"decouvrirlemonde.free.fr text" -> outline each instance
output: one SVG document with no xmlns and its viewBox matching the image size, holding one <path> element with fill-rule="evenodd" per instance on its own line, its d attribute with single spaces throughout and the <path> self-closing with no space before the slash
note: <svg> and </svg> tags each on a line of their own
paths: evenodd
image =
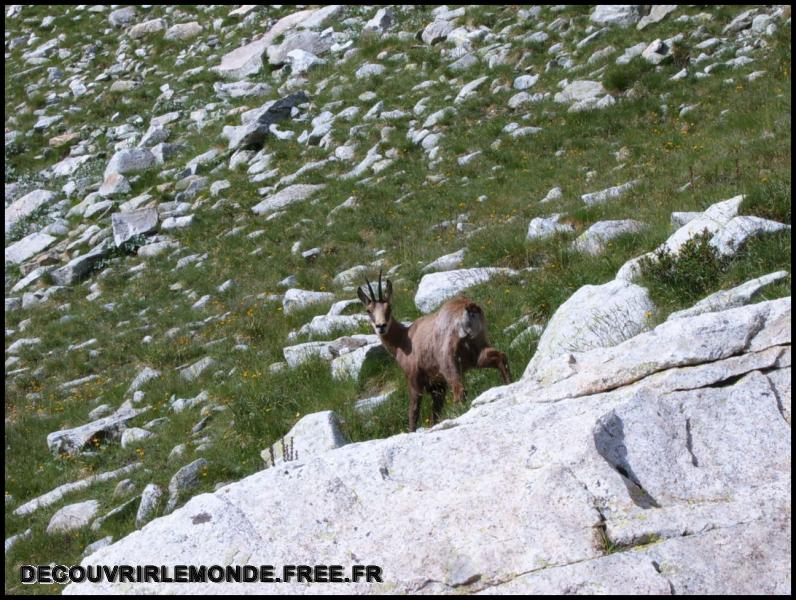
<svg viewBox="0 0 796 600">
<path fill-rule="evenodd" d="M 382 583 L 382 570 L 380 566 L 355 564 L 346 569 L 341 565 L 284 565 L 280 568 L 270 565 L 171 565 L 112 565 L 67 566 L 63 565 L 21 565 L 20 570 L 20 579 L 23 584 L 48 583 L 66 584 L 83 582 L 134 583 L 363 583 Z"/>
</svg>

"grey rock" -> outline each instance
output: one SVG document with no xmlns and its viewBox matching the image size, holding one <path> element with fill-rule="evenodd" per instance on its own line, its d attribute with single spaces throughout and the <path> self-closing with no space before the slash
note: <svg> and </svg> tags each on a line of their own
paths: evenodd
<svg viewBox="0 0 796 600">
<path fill-rule="evenodd" d="M 82 277 L 90 272 L 97 264 L 97 263 L 108 255 L 110 251 L 111 241 L 106 239 L 90 251 L 71 260 L 64 266 L 54 270 L 50 274 L 53 280 L 57 285 L 64 286 L 75 284 Z"/>
<path fill-rule="evenodd" d="M 84 490 L 97 483 L 108 481 L 127 474 L 141 467 L 142 463 L 138 462 L 126 466 L 116 470 L 92 475 L 79 481 L 64 484 L 56 488 L 21 505 L 14 510 L 14 514 L 18 516 L 25 516 L 31 514 L 41 508 L 45 508 L 60 501 L 64 497 L 68 494 L 75 492 Z"/>
<path fill-rule="evenodd" d="M 137 236 L 149 234 L 157 230 L 158 222 L 158 213 L 156 208 L 143 208 L 119 213 L 113 213 L 111 216 L 114 242 L 116 247 L 120 247 L 124 244 Z"/>
<path fill-rule="evenodd" d="M 318 455 L 343 446 L 350 443 L 340 429 L 339 418 L 333 411 L 323 411 L 316 413 L 308 414 L 300 419 L 283 438 L 261 452 L 261 456 L 267 468 L 284 463 L 285 456 L 292 460 L 304 461 Z M 292 459 L 289 452 L 293 453 Z"/>
<path fill-rule="evenodd" d="M 463 263 L 466 252 L 466 248 L 462 248 L 456 252 L 441 256 L 423 267 L 422 272 L 428 272 L 449 271 L 458 268 Z"/>
<path fill-rule="evenodd" d="M 5 248 L 5 263 L 18 264 L 26 261 L 49 247 L 58 240 L 54 237 L 45 233 L 35 232 L 13 243 Z"/>
<path fill-rule="evenodd" d="M 698 315 L 707 312 L 716 312 L 745 305 L 751 302 L 753 298 L 757 296 L 763 288 L 785 278 L 790 274 L 786 271 L 779 271 L 757 278 L 753 279 L 731 289 L 719 291 L 708 296 L 698 302 L 690 308 L 671 313 L 667 320 L 686 318 Z"/>
<path fill-rule="evenodd" d="M 101 196 L 105 197 L 122 195 L 127 193 L 131 190 L 131 186 L 125 177 L 118 173 L 110 173 L 104 180 L 98 192 Z M 85 217 L 89 212 L 88 208 L 84 214 Z"/>
<path fill-rule="evenodd" d="M 181 378 L 187 381 L 191 381 L 197 378 L 208 368 L 217 363 L 212 357 L 204 357 L 184 369 L 180 370 L 180 374 Z"/>
<path fill-rule="evenodd" d="M 604 202 L 610 199 L 617 198 L 625 193 L 634 187 L 639 183 L 638 180 L 633 180 L 620 185 L 611 187 L 600 191 L 581 195 L 581 200 L 586 204 L 590 206 Z"/>
<path fill-rule="evenodd" d="M 678 9 L 678 5 L 652 5 L 650 12 L 639 20 L 636 27 L 640 31 L 649 25 L 657 23 L 663 20 L 666 16 Z"/>
<path fill-rule="evenodd" d="M 527 240 L 540 239 L 544 239 L 552 236 L 558 233 L 568 233 L 574 231 L 574 227 L 567 223 L 561 223 L 560 219 L 563 215 L 556 213 L 546 217 L 539 217 L 532 219 L 529 225 L 526 237 Z"/>
<path fill-rule="evenodd" d="M 182 41 L 191 39 L 201 34 L 204 28 L 197 22 L 188 22 L 190 23 L 175 24 L 166 31 L 164 35 L 164 39 L 173 41 L 174 40 L 178 40 Z"/>
<path fill-rule="evenodd" d="M 166 21 L 161 18 L 155 18 L 132 26 L 127 33 L 133 39 L 138 39 L 153 33 L 157 33 L 166 29 Z"/>
<path fill-rule="evenodd" d="M 54 514 L 49 523 L 46 530 L 48 534 L 62 533 L 66 533 L 80 529 L 88 525 L 97 513 L 99 509 L 99 502 L 95 500 L 89 500 L 65 506 Z"/>
<path fill-rule="evenodd" d="M 641 7 L 638 5 L 597 5 L 590 16 L 590 20 L 596 24 L 623 27 L 628 27 L 636 24 L 639 20 L 641 16 Z"/>
<path fill-rule="evenodd" d="M 171 478 L 168 489 L 169 497 L 164 512 L 167 514 L 174 510 L 182 497 L 190 490 L 198 485 L 200 479 L 207 470 L 209 466 L 208 460 L 200 458 L 178 470 Z"/>
<path fill-rule="evenodd" d="M 386 351 L 381 342 L 368 344 L 349 352 L 340 355 L 333 359 L 331 363 L 331 372 L 333 379 L 337 380 L 348 379 L 358 380 L 359 376 L 367 361 L 371 358 L 385 355 Z"/>
<path fill-rule="evenodd" d="M 595 223 L 573 242 L 573 248 L 578 251 L 587 253 L 593 255 L 599 254 L 603 252 L 608 241 L 618 236 L 630 233 L 636 233 L 640 231 L 645 227 L 644 223 L 630 219 L 625 220 L 620 220 L 602 221 Z"/>
<path fill-rule="evenodd" d="M 32 533 L 32 529 L 28 527 L 24 532 L 17 534 L 11 536 L 5 539 L 5 553 L 7 554 L 13 547 L 18 542 L 24 540 L 30 539 Z"/>
<path fill-rule="evenodd" d="M 98 540 L 86 546 L 83 552 L 83 557 L 89 556 L 98 550 L 105 547 L 110 545 L 113 541 L 113 536 L 109 535 Z"/>
<path fill-rule="evenodd" d="M 150 483 L 145 487 L 141 496 L 141 500 L 137 511 L 135 523 L 136 528 L 140 528 L 153 518 L 160 504 L 163 494 L 163 490 L 156 484 Z"/>
<path fill-rule="evenodd" d="M 443 19 L 437 19 L 426 26 L 421 34 L 421 38 L 424 43 L 431 45 L 444 41 L 454 28 L 452 23 Z"/>
<path fill-rule="evenodd" d="M 323 184 L 314 185 L 312 184 L 294 184 L 283 189 L 260 202 L 251 209 L 255 214 L 265 214 L 279 210 L 298 202 L 304 201 L 326 186 Z"/>
<path fill-rule="evenodd" d="M 123 404 L 111 415 L 78 427 L 54 432 L 47 435 L 47 444 L 50 452 L 57 456 L 61 454 L 75 455 L 91 444 L 95 440 L 110 440 L 119 439 L 126 428 L 126 423 L 144 410 L 134 409 L 128 401 Z"/>
<path fill-rule="evenodd" d="M 417 307 L 421 312 L 427 313 L 432 311 L 444 302 L 470 287 L 484 283 L 498 275 L 515 275 L 516 271 L 504 268 L 482 267 L 483 268 L 461 269 L 427 274 L 422 277 L 414 300 Z"/>
<path fill-rule="evenodd" d="M 313 304 L 329 302 L 333 300 L 335 296 L 330 292 L 317 292 L 293 288 L 286 291 L 282 302 L 284 314 L 290 314 Z"/>
<path fill-rule="evenodd" d="M 380 8 L 375 14 L 363 27 L 363 33 L 370 33 L 383 34 L 392 26 L 394 19 L 392 8 L 387 7 L 385 8 Z"/>
<path fill-rule="evenodd" d="M 155 161 L 155 157 L 149 149 L 145 148 L 133 148 L 121 150 L 115 153 L 109 162 L 104 173 L 104 177 L 106 178 L 113 173 L 118 173 L 123 174 L 143 171 L 152 166 Z"/>
<path fill-rule="evenodd" d="M 132 427 L 134 428 L 128 428 L 123 431 L 121 438 L 121 444 L 122 448 L 126 448 L 140 445 L 140 442 L 148 438 L 153 436 L 152 432 L 141 428 Z"/>
<path fill-rule="evenodd" d="M 25 219 L 44 206 L 50 203 L 56 198 L 56 194 L 50 191 L 42 189 L 37 189 L 13 201 L 5 210 L 5 232 L 7 236 L 10 231 L 16 224 Z"/>
<path fill-rule="evenodd" d="M 181 563 L 211 563 L 215 557 L 246 551 L 254 564 L 296 554 L 312 538 L 312 564 L 333 562 L 343 543 L 357 555 L 379 553 L 379 565 L 391 575 L 388 591 L 546 593 L 711 593 L 788 593 L 790 585 L 790 429 L 780 412 L 769 379 L 759 369 L 782 370 L 775 363 L 785 350 L 781 345 L 753 350 L 773 335 L 776 320 L 784 318 L 788 335 L 779 341 L 789 346 L 789 298 L 661 325 L 617 347 L 576 354 L 573 362 L 553 359 L 537 377 L 487 391 L 466 414 L 429 430 L 355 444 L 283 464 L 189 501 L 183 508 L 85 559 L 87 564 L 143 564 L 155 549 Z M 133 584 L 134 593 L 203 592 L 208 585 L 152 583 Z M 362 583 L 315 585 L 314 591 L 385 592 L 385 585 Z M 68 585 L 66 594 L 119 591 L 120 585 L 105 583 Z M 228 584 L 227 592 L 275 591 L 271 584 Z M 450 515 L 428 530 L 430 514 Z M 605 544 L 615 545 L 626 551 L 607 553 Z"/>
</svg>

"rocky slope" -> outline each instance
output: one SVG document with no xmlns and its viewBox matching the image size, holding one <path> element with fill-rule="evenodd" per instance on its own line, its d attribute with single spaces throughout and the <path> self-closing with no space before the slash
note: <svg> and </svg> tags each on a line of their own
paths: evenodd
<svg viewBox="0 0 796 600">
<path fill-rule="evenodd" d="M 382 561 L 401 590 L 511 590 L 529 578 L 542 587 L 598 574 L 608 583 L 638 555 L 664 550 L 743 562 L 726 540 L 735 530 L 753 550 L 778 507 L 790 514 L 776 479 L 787 453 L 763 387 L 769 380 L 776 407 L 789 419 L 786 340 L 760 341 L 786 311 L 790 290 L 790 6 L 342 6 L 11 5 L 5 16 L 6 592 L 61 591 L 18 584 L 19 564 L 74 564 L 122 538 L 107 556 L 185 518 L 192 501 L 239 507 L 188 530 L 189 535 L 284 509 L 287 532 L 295 511 L 312 510 L 367 563 Z M 519 383 L 505 389 L 494 371 L 467 374 L 468 404 L 445 406 L 445 426 L 407 437 L 404 375 L 378 343 L 356 297 L 356 286 L 383 270 L 395 285 L 394 315 L 407 323 L 462 292 L 484 307 L 493 345 L 506 351 Z M 748 571 L 763 572 L 781 553 L 760 549 L 736 573 L 702 574 L 692 556 L 693 585 L 666 572 L 661 554 L 643 568 L 649 589 L 746 589 Z M 278 546 L 262 528 L 238 532 L 273 561 L 293 562 L 301 544 L 315 560 L 353 561 L 335 553 L 332 534 L 293 529 Z M 416 558 L 392 556 L 379 540 L 412 540 L 430 520 L 443 523 Z M 760 425 L 771 459 L 737 457 L 737 447 L 756 447 L 747 417 Z M 303 486 L 325 488 L 330 505 L 284 503 Z M 766 481 L 761 510 L 749 508 L 754 476 Z M 554 525 L 540 531 L 546 497 L 557 498 Z M 721 427 L 738 429 L 737 445 L 717 436 Z M 378 528 L 395 495 L 404 506 Z M 431 513 L 409 506 L 426 492 Z M 370 533 L 353 529 L 355 517 L 368 520 Z M 373 513 L 363 518 L 353 488 Z M 790 580 L 775 567 L 777 592 Z M 526 479 L 512 488 L 509 468 Z M 760 403 L 741 406 L 746 391 Z M 220 535 L 218 546 L 239 543 Z"/>
<path fill-rule="evenodd" d="M 425 432 L 350 445 L 266 470 L 214 492 L 194 497 L 184 507 L 83 560 L 83 564 L 174 564 L 349 564 L 360 561 L 383 567 L 384 584 L 231 584 L 223 591 L 239 593 L 379 592 L 612 593 L 790 593 L 791 307 L 789 298 L 671 321 L 615 347 L 551 359 L 514 385 L 496 388 L 474 401 L 475 409 Z M 66 593 L 199 593 L 216 589 L 215 584 L 70 585 Z"/>
</svg>

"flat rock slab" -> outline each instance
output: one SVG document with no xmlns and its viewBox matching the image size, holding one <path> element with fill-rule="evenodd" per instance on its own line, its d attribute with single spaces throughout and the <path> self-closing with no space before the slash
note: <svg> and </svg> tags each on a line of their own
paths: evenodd
<svg viewBox="0 0 796 600">
<path fill-rule="evenodd" d="M 458 268 L 464 260 L 466 252 L 466 248 L 463 248 L 455 252 L 440 257 L 424 266 L 422 270 L 424 272 L 435 272 L 452 270 Z"/>
<path fill-rule="evenodd" d="M 607 242 L 616 237 L 627 234 L 640 232 L 644 227 L 644 223 L 630 219 L 620 220 L 602 221 L 595 223 L 591 226 L 573 242 L 573 247 L 576 251 L 583 252 L 593 255 L 597 255 L 604 251 Z"/>
<path fill-rule="evenodd" d="M 27 236 L 5 248 L 5 263 L 19 264 L 29 259 L 43 251 L 57 241 L 56 237 L 40 232 L 36 232 Z"/>
<path fill-rule="evenodd" d="M 48 448 L 56 456 L 62 454 L 75 455 L 91 444 L 93 440 L 104 441 L 118 439 L 126 428 L 126 423 L 144 410 L 142 409 L 134 409 L 129 402 L 125 402 L 118 410 L 111 415 L 86 424 L 81 426 L 48 434 L 47 441 Z"/>
<path fill-rule="evenodd" d="M 56 198 L 56 194 L 50 191 L 42 189 L 38 189 L 31 192 L 12 202 L 5 210 L 5 233 L 8 234 L 11 229 L 19 222 L 32 214 L 40 208 L 50 203 Z"/>
<path fill-rule="evenodd" d="M 128 241 L 138 236 L 154 232 L 157 228 L 158 222 L 158 212 L 156 208 L 150 207 L 112 214 L 111 219 L 115 246 L 119 247 Z"/>
<path fill-rule="evenodd" d="M 283 299 L 283 308 L 284 314 L 289 314 L 314 304 L 329 302 L 335 299 L 334 293 L 328 292 L 320 292 L 291 288 L 285 292 Z"/>
<path fill-rule="evenodd" d="M 80 529 L 88 525 L 97 513 L 99 509 L 99 502 L 95 500 L 90 500 L 65 506 L 55 513 L 48 524 L 47 529 L 47 534 L 66 533 Z"/>
<path fill-rule="evenodd" d="M 728 290 L 722 290 L 706 297 L 690 308 L 671 313 L 667 320 L 679 319 L 698 315 L 707 312 L 715 312 L 748 304 L 764 287 L 788 277 L 789 273 L 785 271 L 779 271 L 746 282 Z"/>
<path fill-rule="evenodd" d="M 617 198 L 619 197 L 637 185 L 638 181 L 636 180 L 595 192 L 581 195 L 581 200 L 586 204 L 590 206 L 596 204 L 602 203 L 610 199 Z"/>
<path fill-rule="evenodd" d="M 96 264 L 110 253 L 111 240 L 105 240 L 88 252 L 73 259 L 63 266 L 50 272 L 50 274 L 54 282 L 58 285 L 62 286 L 71 285 L 87 274 L 94 268 Z"/>
<path fill-rule="evenodd" d="M 491 267 L 461 269 L 432 273 L 422 276 L 415 298 L 415 304 L 419 310 L 425 313 L 431 312 L 447 300 L 457 295 L 461 292 L 469 288 L 486 282 L 498 275 L 514 275 L 518 272 L 511 269 Z"/>
<path fill-rule="evenodd" d="M 267 33 L 251 42 L 228 53 L 223 56 L 220 64 L 212 69 L 228 80 L 239 80 L 260 71 L 263 63 L 262 58 L 266 50 L 272 43 L 277 36 L 283 34 L 311 16 L 316 11 L 311 9 L 296 12 L 284 17 L 275 23 Z"/>
<path fill-rule="evenodd" d="M 294 184 L 283 189 L 260 202 L 251 209 L 255 214 L 261 215 L 283 209 L 288 206 L 306 200 L 325 187 L 325 184 Z"/>
</svg>

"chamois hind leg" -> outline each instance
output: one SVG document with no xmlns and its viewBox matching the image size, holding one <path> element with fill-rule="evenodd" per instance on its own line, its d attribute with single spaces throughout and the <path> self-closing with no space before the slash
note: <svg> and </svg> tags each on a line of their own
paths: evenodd
<svg viewBox="0 0 796 600">
<path fill-rule="evenodd" d="M 447 390 L 445 384 L 438 384 L 431 389 L 432 403 L 432 425 L 438 423 L 444 404 L 445 396 Z"/>
<path fill-rule="evenodd" d="M 494 368 L 500 371 L 505 384 L 512 384 L 512 378 L 509 369 L 507 357 L 505 353 L 492 347 L 485 347 L 478 356 L 477 368 Z"/>
</svg>

